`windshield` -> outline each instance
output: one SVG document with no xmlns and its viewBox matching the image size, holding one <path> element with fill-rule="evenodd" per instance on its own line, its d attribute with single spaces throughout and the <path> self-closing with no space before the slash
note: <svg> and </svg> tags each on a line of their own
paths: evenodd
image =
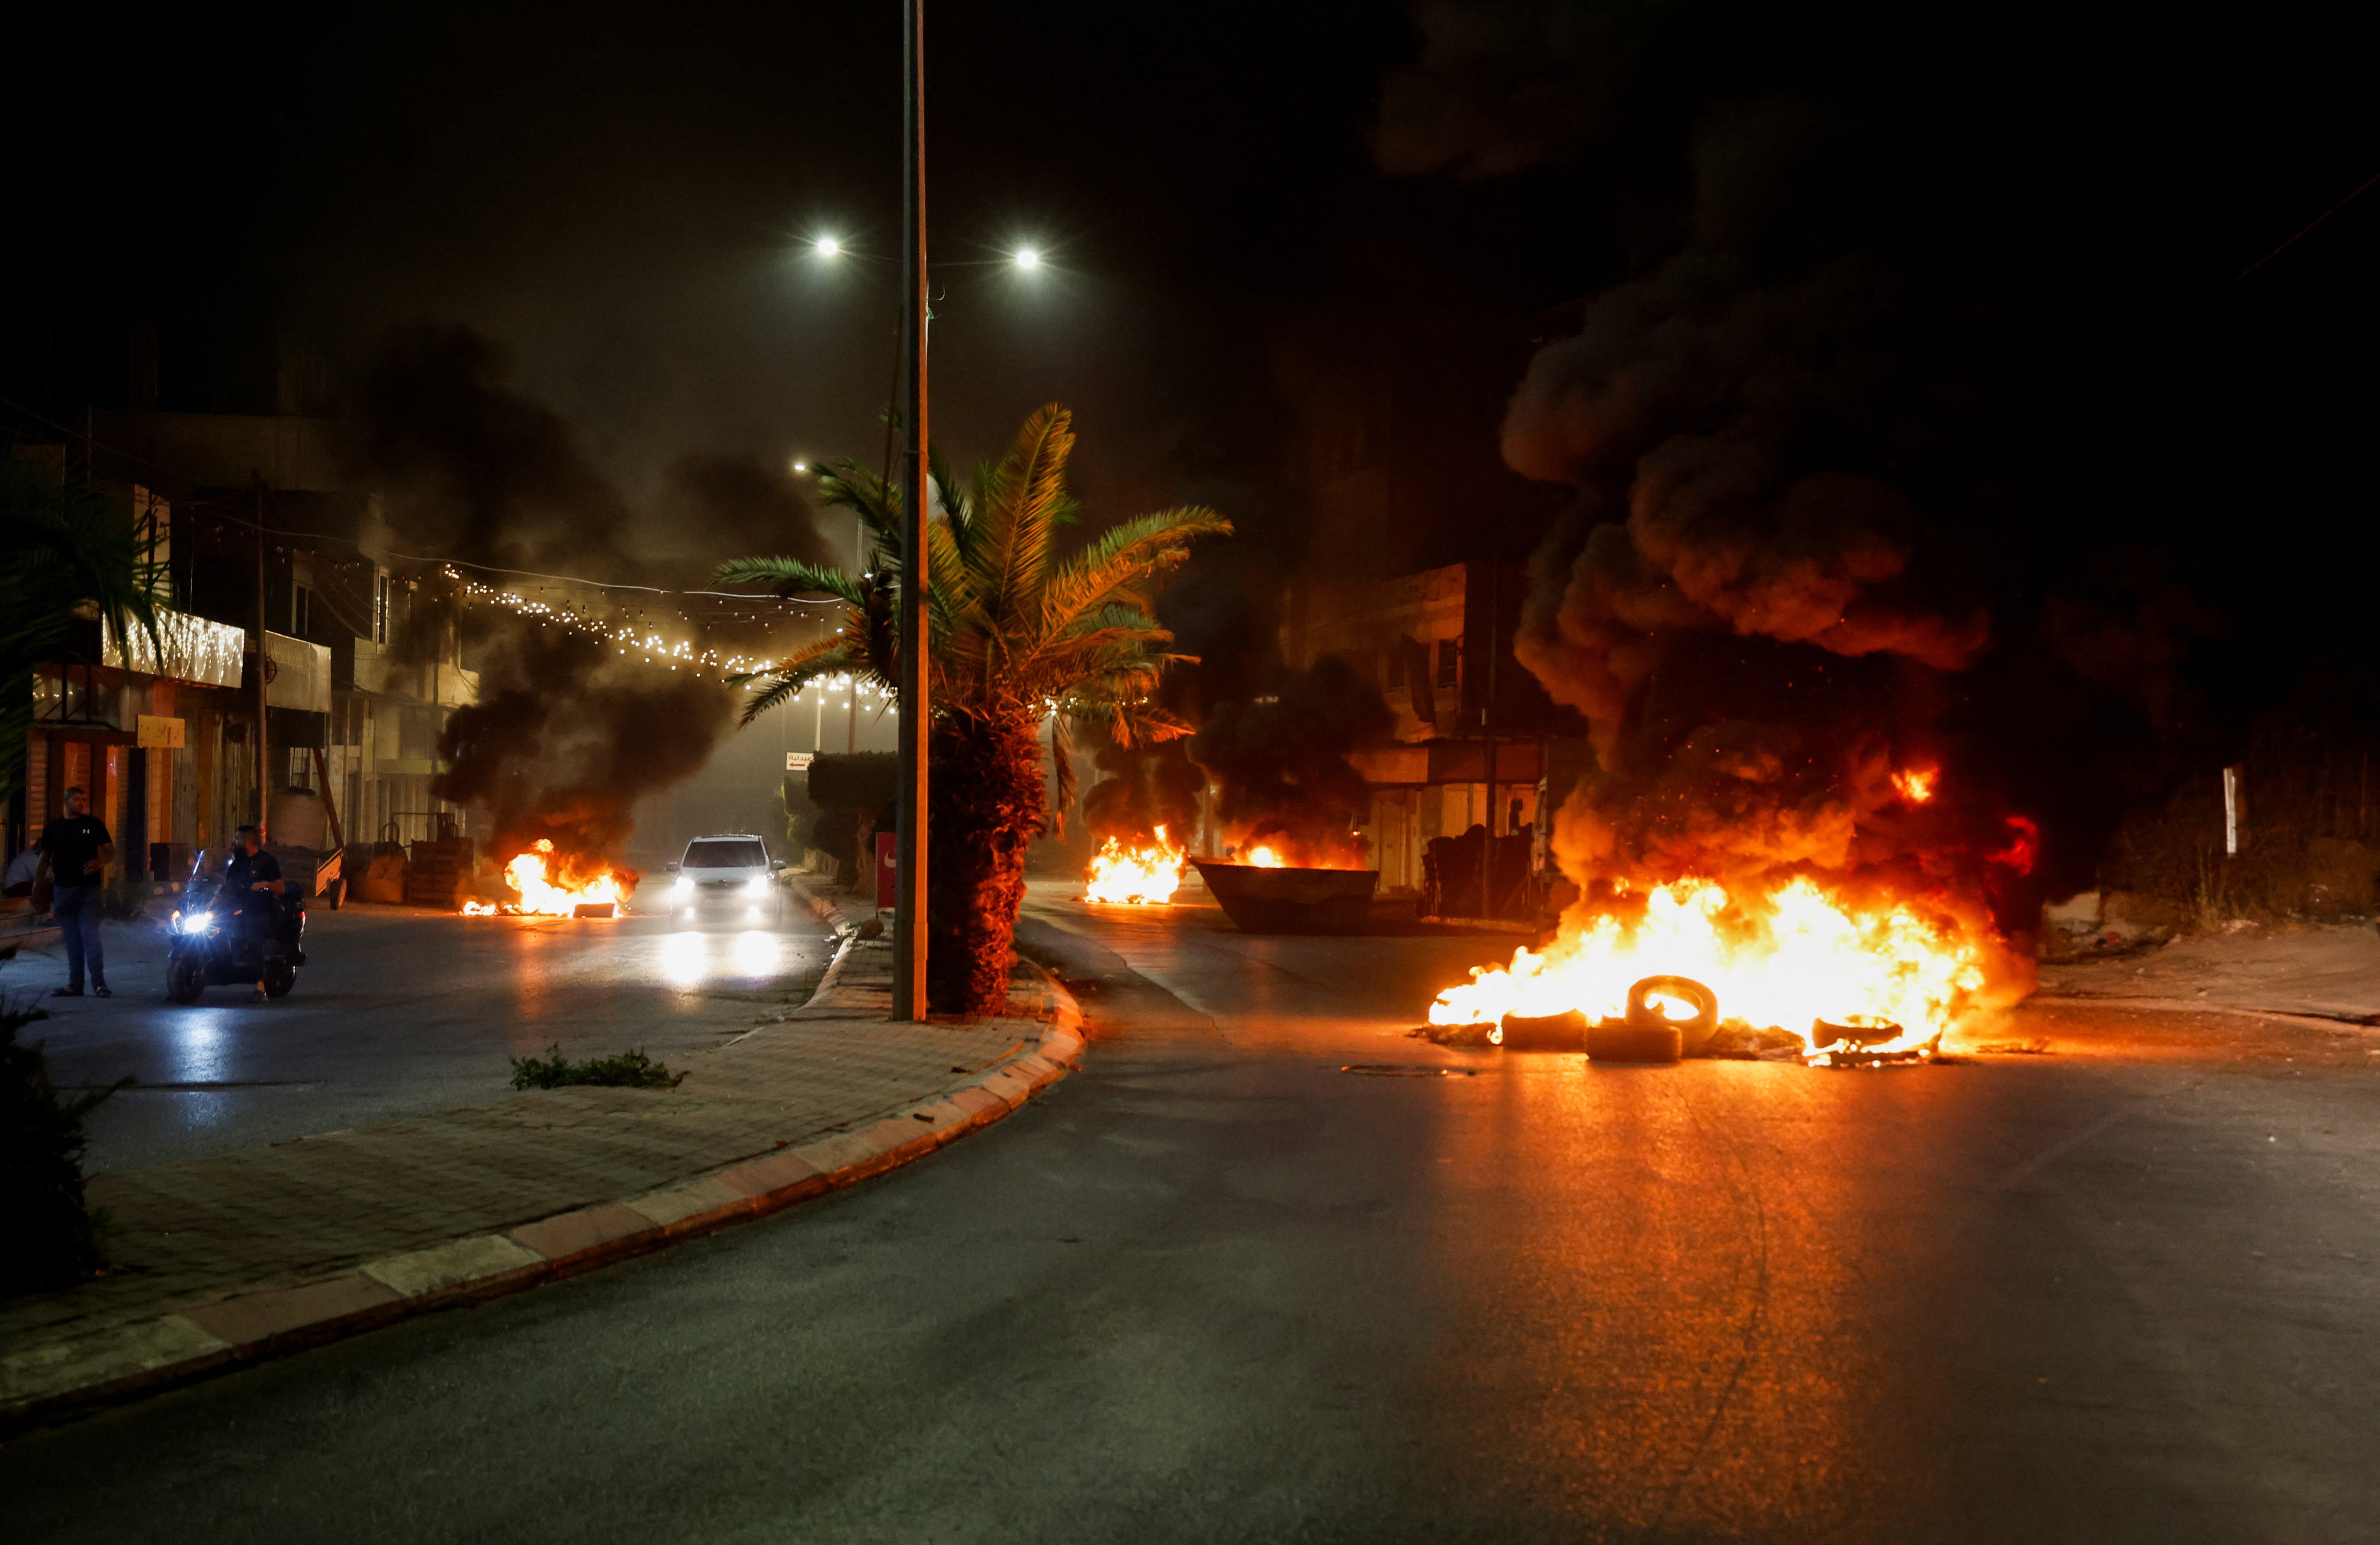
<svg viewBox="0 0 2380 1545">
<path fill-rule="evenodd" d="M 759 840 L 746 839 L 729 840 L 710 839 L 695 841 L 688 845 L 683 863 L 685 868 L 738 868 L 763 867 L 768 863 L 763 845 Z"/>
</svg>

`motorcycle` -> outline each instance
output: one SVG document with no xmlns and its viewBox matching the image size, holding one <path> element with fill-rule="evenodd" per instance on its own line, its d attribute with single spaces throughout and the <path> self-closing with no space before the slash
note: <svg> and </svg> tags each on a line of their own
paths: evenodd
<svg viewBox="0 0 2380 1545">
<path fill-rule="evenodd" d="M 220 870 L 210 875 L 207 854 L 196 854 L 181 906 L 170 915 L 166 995 L 176 1004 L 196 1003 L 209 984 L 250 984 L 261 981 L 268 996 L 278 1000 L 292 991 L 306 957 L 302 945 L 305 924 L 304 897 L 250 891 L 241 896 L 225 893 Z M 258 930 L 248 908 L 267 907 L 270 928 Z"/>
</svg>

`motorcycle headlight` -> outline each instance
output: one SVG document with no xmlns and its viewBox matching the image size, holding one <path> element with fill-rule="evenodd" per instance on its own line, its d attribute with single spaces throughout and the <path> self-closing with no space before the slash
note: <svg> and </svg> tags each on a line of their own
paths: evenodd
<svg viewBox="0 0 2380 1545">
<path fill-rule="evenodd" d="M 771 882 L 768 878 L 755 878 L 747 882 L 745 890 L 747 894 L 756 896 L 764 895 L 770 891 Z"/>
<path fill-rule="evenodd" d="M 203 910 L 183 914 L 176 914 L 176 926 L 184 935 L 198 934 L 212 931 L 214 922 L 212 914 Z"/>
</svg>

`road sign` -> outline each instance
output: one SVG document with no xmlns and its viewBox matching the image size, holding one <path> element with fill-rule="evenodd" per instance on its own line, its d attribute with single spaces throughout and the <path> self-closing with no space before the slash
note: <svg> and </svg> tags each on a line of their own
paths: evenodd
<svg viewBox="0 0 2380 1545">
<path fill-rule="evenodd" d="M 787 752 L 786 757 L 786 771 L 791 772 L 801 772 L 808 770 L 813 760 L 814 753 L 799 752 Z"/>
</svg>

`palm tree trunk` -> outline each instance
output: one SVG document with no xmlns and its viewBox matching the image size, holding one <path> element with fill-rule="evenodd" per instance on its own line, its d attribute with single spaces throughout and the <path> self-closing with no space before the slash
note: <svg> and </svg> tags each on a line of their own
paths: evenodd
<svg viewBox="0 0 2380 1545">
<path fill-rule="evenodd" d="M 933 724 L 932 746 L 929 996 L 934 1012 L 992 1016 L 1005 1011 L 1014 926 L 1025 891 L 1024 873 L 1027 846 L 1041 829 L 1047 810 L 1038 727 L 1027 718 L 988 719 L 952 712 Z"/>
</svg>

